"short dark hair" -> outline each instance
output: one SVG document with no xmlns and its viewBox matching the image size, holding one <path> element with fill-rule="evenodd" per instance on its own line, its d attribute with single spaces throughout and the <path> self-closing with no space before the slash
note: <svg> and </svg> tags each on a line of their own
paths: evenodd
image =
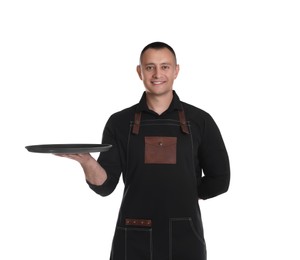
<svg viewBox="0 0 300 260">
<path fill-rule="evenodd" d="M 177 60 L 175 52 L 171 46 L 163 42 L 162 42 L 156 41 L 158 42 L 153 42 L 145 46 L 143 50 L 141 52 L 140 57 L 140 61 L 141 63 L 142 56 L 146 50 L 151 49 L 149 48 L 154 49 L 161 49 L 166 48 L 173 54 L 175 59 L 175 63 L 177 63 Z"/>
</svg>

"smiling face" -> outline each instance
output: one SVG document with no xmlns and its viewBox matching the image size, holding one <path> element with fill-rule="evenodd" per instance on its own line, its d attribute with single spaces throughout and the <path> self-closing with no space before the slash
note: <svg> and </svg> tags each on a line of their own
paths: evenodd
<svg viewBox="0 0 300 260">
<path fill-rule="evenodd" d="M 173 83 L 177 76 L 179 72 L 179 65 L 176 64 L 175 58 L 172 52 L 166 48 L 157 49 L 149 48 L 142 54 L 140 65 L 137 66 L 137 71 L 140 78 L 143 82 L 147 93 L 155 95 L 159 95 L 170 94 L 173 89 Z"/>
</svg>

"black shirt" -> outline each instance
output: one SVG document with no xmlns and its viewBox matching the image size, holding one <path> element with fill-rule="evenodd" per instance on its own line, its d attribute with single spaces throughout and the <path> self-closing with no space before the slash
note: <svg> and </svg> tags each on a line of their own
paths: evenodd
<svg viewBox="0 0 300 260">
<path fill-rule="evenodd" d="M 106 170 L 108 178 L 103 185 L 99 186 L 88 183 L 91 189 L 102 196 L 106 196 L 113 192 L 122 173 L 124 184 L 126 182 L 127 148 L 128 136 L 132 134 L 130 130 L 134 120 L 134 116 L 136 112 L 141 111 L 143 119 L 173 119 L 178 120 L 178 110 L 184 109 L 186 119 L 189 123 L 193 141 L 193 150 L 195 167 L 197 178 L 197 183 L 198 197 L 201 199 L 207 199 L 223 193 L 228 190 L 230 178 L 230 171 L 228 155 L 220 132 L 212 117 L 206 112 L 196 107 L 181 101 L 174 90 L 173 92 L 173 99 L 168 109 L 160 115 L 149 109 L 146 102 L 146 95 L 145 91 L 139 103 L 113 114 L 108 120 L 104 129 L 102 143 L 107 144 L 111 144 L 114 146 L 108 151 L 100 154 L 98 161 L 102 167 Z M 137 152 L 141 151 L 137 147 Z"/>
</svg>

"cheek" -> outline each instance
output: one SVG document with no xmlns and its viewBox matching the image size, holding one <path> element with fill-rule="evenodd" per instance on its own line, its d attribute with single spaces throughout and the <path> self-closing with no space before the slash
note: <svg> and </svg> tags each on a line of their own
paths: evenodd
<svg viewBox="0 0 300 260">
<path fill-rule="evenodd" d="M 142 77 L 144 81 L 148 81 L 152 78 L 152 74 L 150 73 L 144 73 L 142 76 Z"/>
<path fill-rule="evenodd" d="M 144 81 L 146 79 L 146 75 L 145 74 L 141 72 L 140 74 L 139 72 L 139 78 Z"/>
<path fill-rule="evenodd" d="M 176 72 L 171 75 L 170 74 L 170 78 L 175 79 L 176 79 L 178 74 Z"/>
</svg>

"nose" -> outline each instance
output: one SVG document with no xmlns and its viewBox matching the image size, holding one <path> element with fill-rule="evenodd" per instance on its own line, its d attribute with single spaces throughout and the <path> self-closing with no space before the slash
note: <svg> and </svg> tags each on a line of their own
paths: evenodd
<svg viewBox="0 0 300 260">
<path fill-rule="evenodd" d="M 154 71 L 153 76 L 152 74 L 153 78 L 155 78 L 156 79 L 161 77 L 162 74 L 160 69 L 159 68 L 155 68 Z"/>
</svg>

